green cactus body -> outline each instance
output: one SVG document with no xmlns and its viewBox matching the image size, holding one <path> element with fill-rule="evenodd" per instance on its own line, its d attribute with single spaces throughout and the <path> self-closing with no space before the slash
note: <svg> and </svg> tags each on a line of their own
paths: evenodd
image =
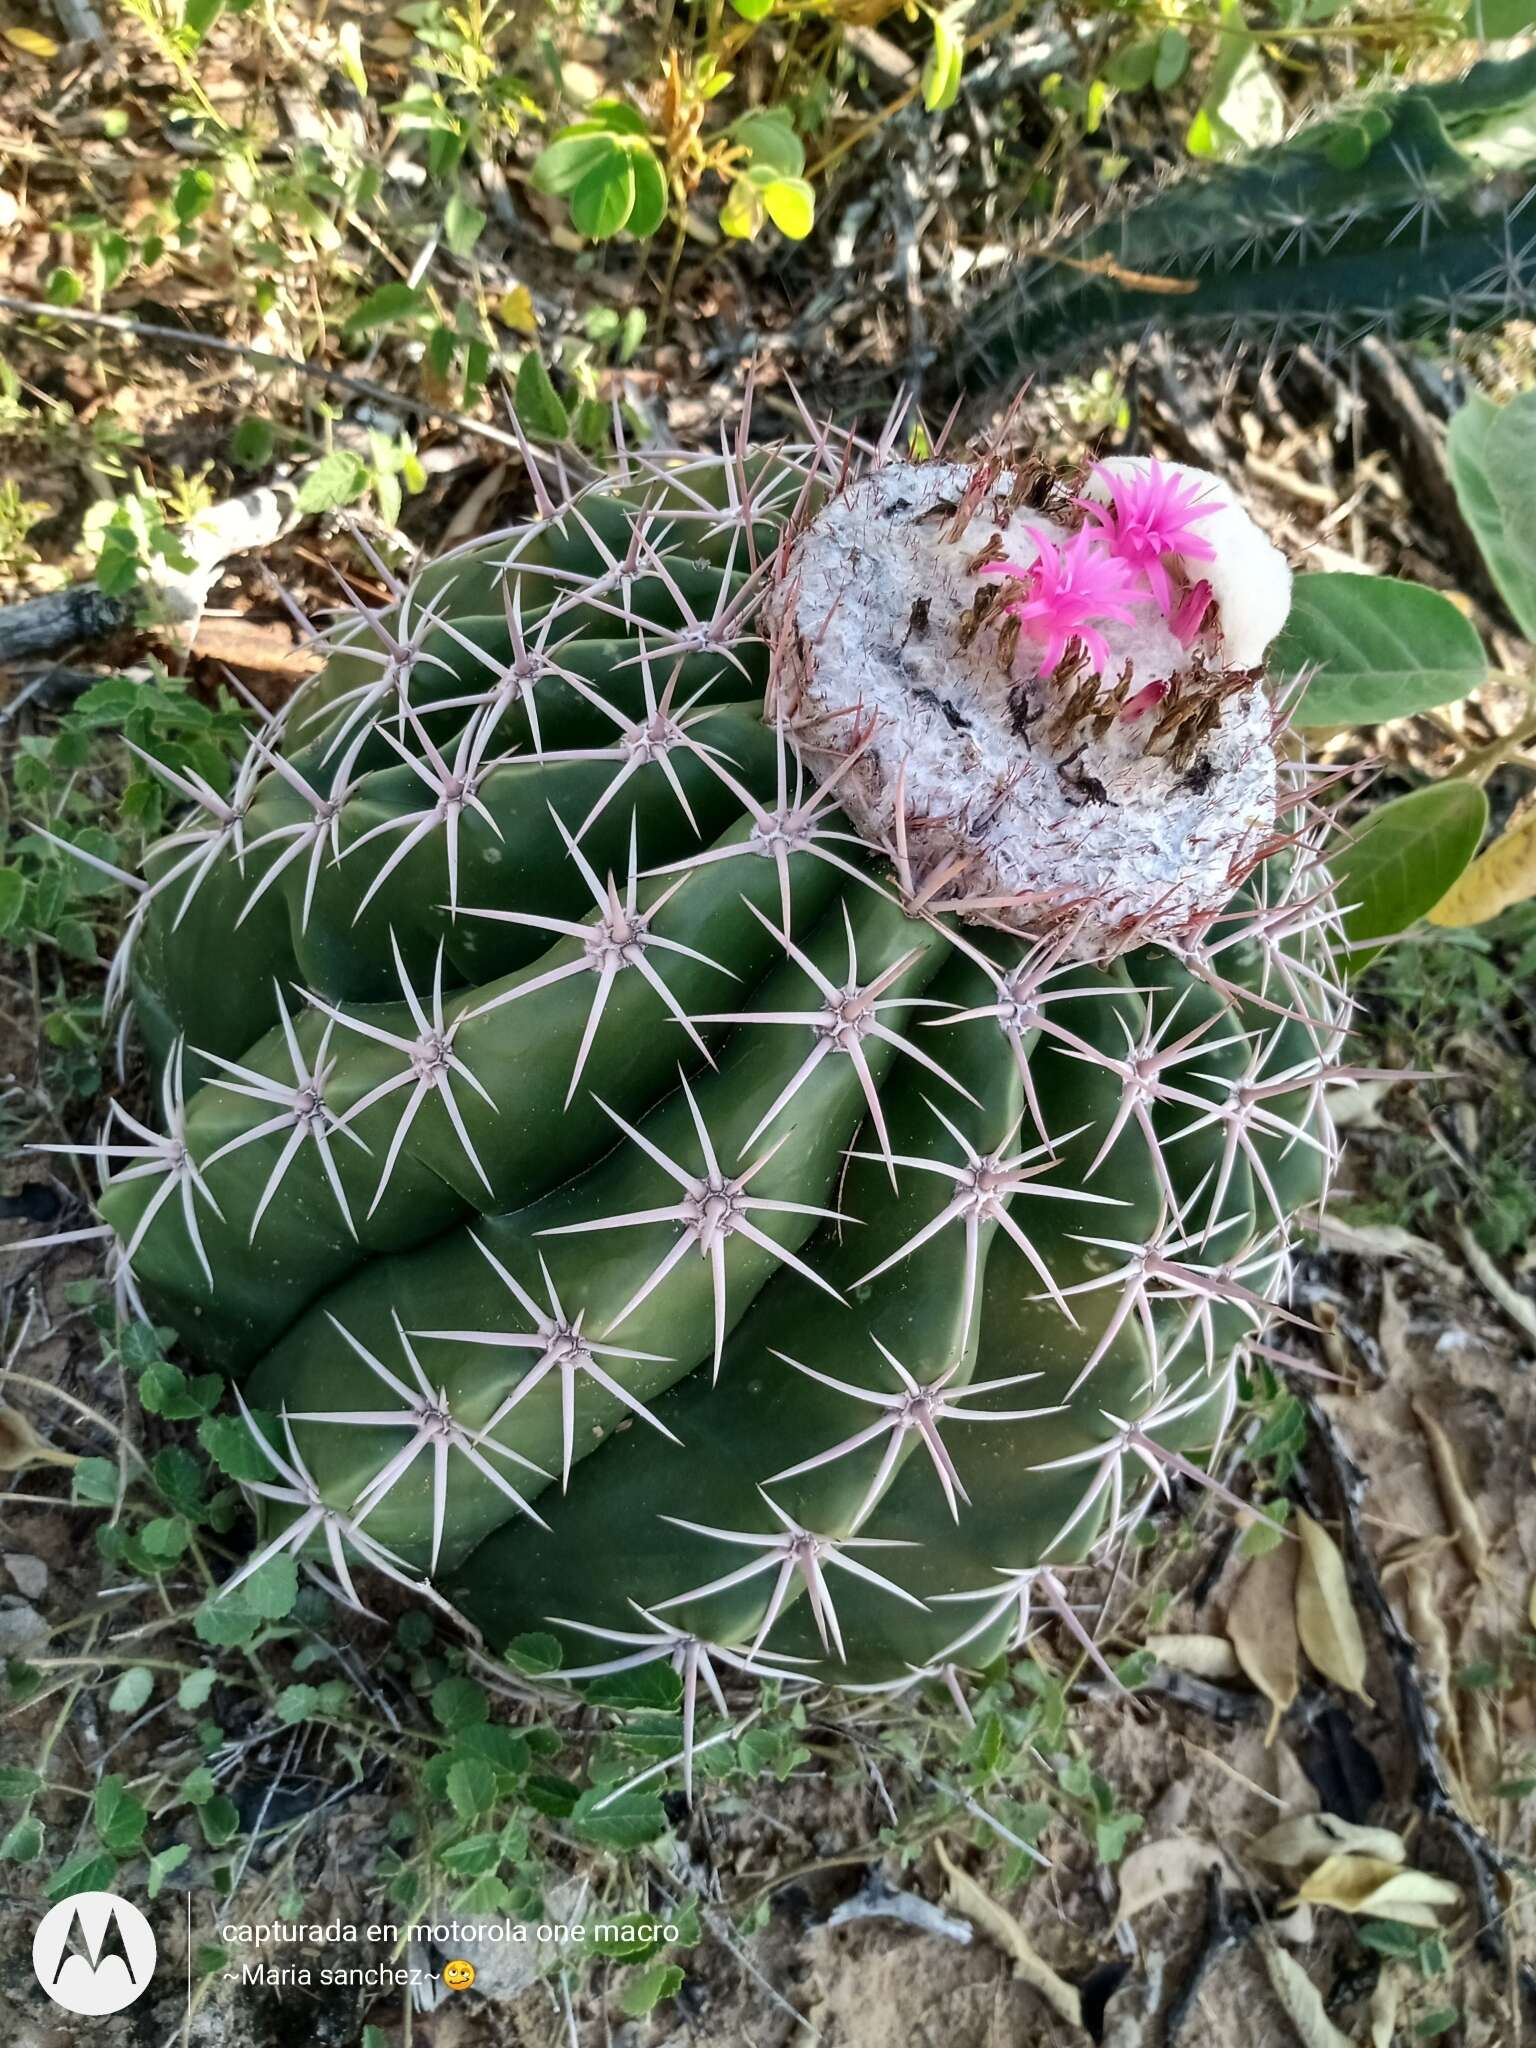
<svg viewBox="0 0 1536 2048">
<path fill-rule="evenodd" d="M 1285 790 L 1254 652 L 1284 613 L 1283 567 L 1237 509 L 1197 491 L 1145 594 L 1095 555 L 1113 645 L 1031 657 L 1043 567 L 994 568 L 999 551 L 1083 547 L 1080 503 L 1001 464 L 908 463 L 825 435 L 804 449 L 630 467 L 527 528 L 436 563 L 385 612 L 346 621 L 324 671 L 256 745 L 232 796 L 189 789 L 201 812 L 150 857 L 128 974 L 160 1076 L 161 1127 L 114 1117 L 101 1204 L 125 1285 L 202 1360 L 226 1368 L 268 1460 L 251 1563 L 289 1547 L 355 1601 L 364 1567 L 431 1589 L 494 1644 L 553 1630 L 574 1674 L 669 1659 L 695 1688 L 728 1670 L 877 1686 L 985 1659 L 1026 1625 L 1032 1595 L 1068 1609 L 1055 1571 L 1086 1558 L 1169 1473 L 1196 1476 L 1232 1411 L 1237 1365 L 1283 1288 L 1290 1217 L 1322 1189 L 1337 1020 L 1325 880 L 1280 826 Z M 1159 473 L 1125 465 L 1102 488 L 1164 489 Z"/>
<path fill-rule="evenodd" d="M 1247 159 L 1195 171 L 1043 250 L 969 317 L 951 368 L 955 387 L 1009 384 L 1025 371 L 1068 366 L 1154 331 L 1186 344 L 1337 351 L 1368 335 L 1411 339 L 1528 317 L 1536 298 L 1532 230 L 1521 222 L 1531 196 L 1530 116 L 1536 101 L 1536 57 L 1480 63 L 1463 80 L 1376 95 Z"/>
</svg>

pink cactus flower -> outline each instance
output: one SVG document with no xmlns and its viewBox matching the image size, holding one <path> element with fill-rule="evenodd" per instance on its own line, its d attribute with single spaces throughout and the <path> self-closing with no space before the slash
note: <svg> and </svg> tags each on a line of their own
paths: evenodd
<svg viewBox="0 0 1536 2048">
<path fill-rule="evenodd" d="M 1213 590 L 1209 582 L 1203 579 L 1183 591 L 1178 597 L 1168 615 L 1170 630 L 1181 646 L 1187 650 L 1193 645 L 1204 624 L 1213 602 Z"/>
<path fill-rule="evenodd" d="M 1142 578 L 1166 617 L 1173 613 L 1175 598 L 1165 562 L 1174 554 L 1187 560 L 1214 561 L 1216 550 L 1193 530 L 1222 508 L 1205 490 L 1166 469 L 1154 458 L 1142 474 L 1118 475 L 1096 464 L 1093 474 L 1111 494 L 1108 505 L 1086 497 L 1074 501 L 1097 526 L 1098 537 L 1133 574 Z"/>
<path fill-rule="evenodd" d="M 1131 588 L 1133 571 L 1119 556 L 1106 552 L 1096 535 L 1084 529 L 1060 547 L 1041 529 L 1028 529 L 1039 551 L 1035 560 L 1027 564 L 1000 562 L 986 564 L 979 573 L 1006 576 L 1021 585 L 1024 593 L 1006 604 L 1003 611 L 1018 618 L 1031 640 L 1040 644 L 1039 669 L 1045 675 L 1054 670 L 1074 643 L 1082 647 L 1098 675 L 1110 664 L 1110 650 L 1094 622 L 1131 622 L 1130 604 L 1146 601 L 1145 594 Z"/>
</svg>

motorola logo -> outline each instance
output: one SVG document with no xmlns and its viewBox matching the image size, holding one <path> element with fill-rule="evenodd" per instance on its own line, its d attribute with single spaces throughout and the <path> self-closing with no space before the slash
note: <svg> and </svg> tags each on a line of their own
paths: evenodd
<svg viewBox="0 0 1536 2048">
<path fill-rule="evenodd" d="M 76 1894 L 54 1906 L 44 1917 L 35 1934 L 32 1953 L 34 1973 L 46 1994 L 63 2009 L 83 2016 L 106 2016 L 124 2009 L 144 1994 L 154 1970 L 157 1954 L 154 1933 L 142 1912 L 130 1902 L 110 1892 L 95 1891 Z"/>
</svg>

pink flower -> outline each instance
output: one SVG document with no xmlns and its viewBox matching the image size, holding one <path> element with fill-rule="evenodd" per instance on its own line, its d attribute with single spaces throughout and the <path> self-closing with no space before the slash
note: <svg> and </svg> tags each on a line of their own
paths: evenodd
<svg viewBox="0 0 1536 2048">
<path fill-rule="evenodd" d="M 1018 618 L 1031 639 L 1041 643 L 1040 672 L 1047 674 L 1055 669 L 1073 643 L 1079 643 L 1100 675 L 1111 660 L 1109 647 L 1093 622 L 1131 622 L 1130 604 L 1146 599 L 1131 588 L 1132 570 L 1122 559 L 1104 550 L 1096 535 L 1084 529 L 1060 547 L 1039 528 L 1027 528 L 1039 551 L 1035 560 L 1025 565 L 1006 562 L 987 563 L 979 573 L 1005 576 L 1023 585 L 1023 595 L 1004 605 L 1005 612 Z"/>
<path fill-rule="evenodd" d="M 1074 501 L 1097 526 L 1098 536 L 1131 572 L 1142 577 L 1165 616 L 1171 613 L 1175 602 L 1165 562 L 1170 554 L 1201 561 L 1215 560 L 1215 550 L 1193 530 L 1221 509 L 1199 486 L 1172 473 L 1153 458 L 1144 472 L 1133 475 L 1115 474 L 1097 464 L 1093 473 L 1110 493 L 1110 505 L 1082 497 Z"/>
<path fill-rule="evenodd" d="M 1209 582 L 1203 579 L 1182 591 L 1168 616 L 1170 630 L 1181 646 L 1187 650 L 1199 635 L 1213 602 L 1213 591 Z"/>
</svg>

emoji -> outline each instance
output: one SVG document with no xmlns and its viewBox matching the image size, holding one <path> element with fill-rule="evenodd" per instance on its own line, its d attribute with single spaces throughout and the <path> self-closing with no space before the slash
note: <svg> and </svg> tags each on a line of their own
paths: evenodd
<svg viewBox="0 0 1536 2048">
<path fill-rule="evenodd" d="M 441 1981 L 449 1990 L 458 1991 L 472 1987 L 475 1981 L 476 1973 L 474 1966 L 467 1959 L 460 1958 L 447 1961 L 441 1970 Z"/>
</svg>

